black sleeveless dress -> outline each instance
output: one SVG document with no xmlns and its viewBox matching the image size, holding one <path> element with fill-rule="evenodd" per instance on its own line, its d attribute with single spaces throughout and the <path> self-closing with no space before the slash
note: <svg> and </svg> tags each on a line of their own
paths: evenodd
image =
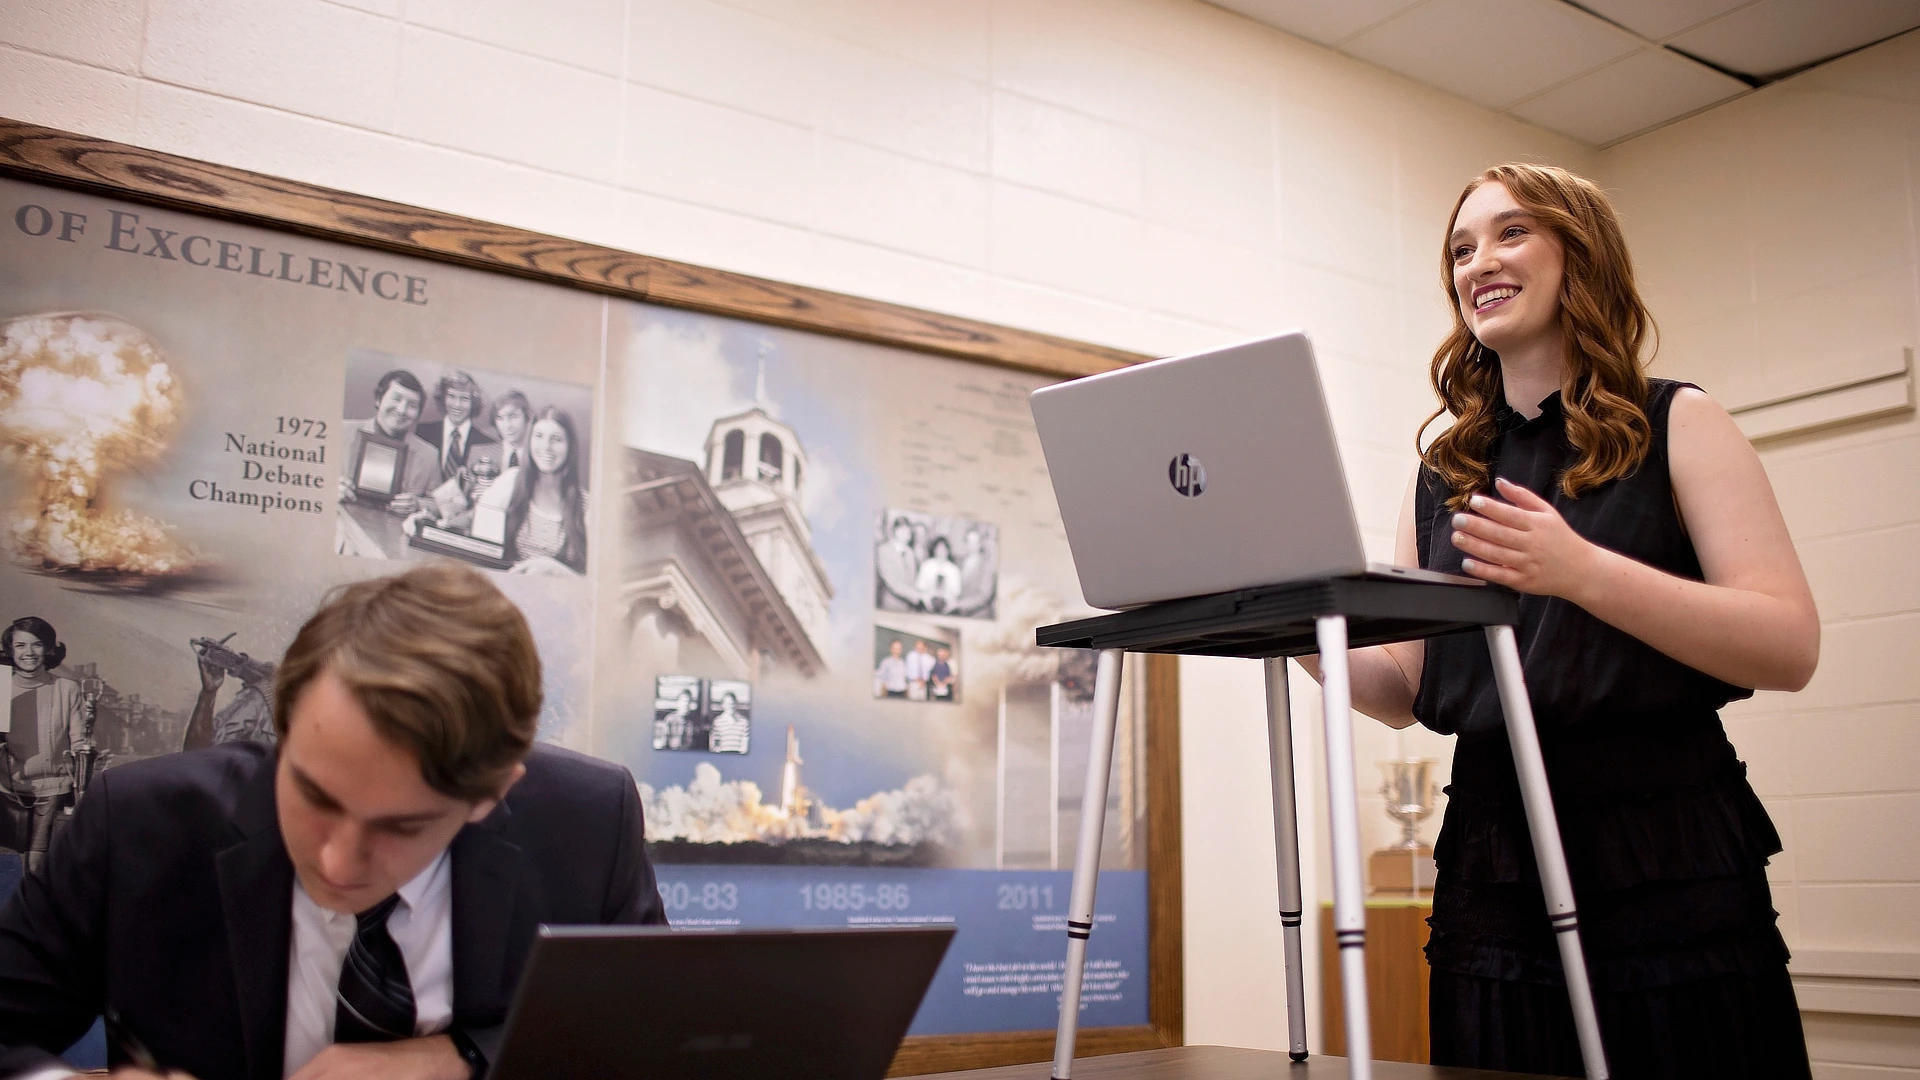
<svg viewBox="0 0 1920 1080">
<path fill-rule="evenodd" d="M 1764 868 L 1782 845 L 1718 719 L 1718 708 L 1751 694 L 1671 659 L 1562 599 L 1522 595 L 1517 636 L 1570 868 L 1604 1041 L 1614 1077 L 1809 1077 L 1802 1030 Z M 1431 967 L 1430 1019 L 1434 1063 L 1570 1076 L 1584 1075 L 1554 936 L 1549 925 L 1483 635 L 1429 638 L 1414 714 L 1429 729 L 1458 736 L 1447 808 L 1435 852 L 1439 872 L 1427 954 Z M 1556 393 L 1532 421 L 1503 406 L 1489 457 L 1493 473 L 1541 494 L 1586 539 L 1660 569 L 1698 581 L 1703 572 L 1675 508 L 1667 457 L 1668 413 L 1679 383 L 1652 379 L 1647 407 L 1653 446 L 1637 472 L 1571 500 L 1558 490 L 1558 477 L 1575 460 Z M 1421 567 L 1459 573 L 1463 554 L 1452 545 L 1445 482 L 1423 469 L 1415 499 Z"/>
</svg>

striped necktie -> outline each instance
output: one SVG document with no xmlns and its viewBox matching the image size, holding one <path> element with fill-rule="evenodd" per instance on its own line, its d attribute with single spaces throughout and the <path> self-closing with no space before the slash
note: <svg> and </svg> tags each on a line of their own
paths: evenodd
<svg viewBox="0 0 1920 1080">
<path fill-rule="evenodd" d="M 334 1041 L 338 1043 L 380 1042 L 413 1037 L 416 1014 L 415 1002 L 403 955 L 387 929 L 387 919 L 401 899 L 397 893 L 356 916 L 356 932 L 345 957 L 338 986 Z"/>
</svg>

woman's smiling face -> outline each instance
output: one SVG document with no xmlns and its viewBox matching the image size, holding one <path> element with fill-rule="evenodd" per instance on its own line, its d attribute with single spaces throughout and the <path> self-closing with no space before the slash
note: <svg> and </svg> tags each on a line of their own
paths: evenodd
<svg viewBox="0 0 1920 1080">
<path fill-rule="evenodd" d="M 29 631 L 16 629 L 10 635 L 9 648 L 10 658 L 16 671 L 25 676 L 37 675 L 44 665 L 47 646 L 39 637 Z"/>
<path fill-rule="evenodd" d="M 1491 180 L 1474 190 L 1460 207 L 1449 242 L 1454 286 L 1461 314 L 1468 328 L 1483 345 L 1499 353 L 1557 331 L 1561 308 L 1560 298 L 1565 266 L 1564 245 L 1513 198 L 1505 185 Z"/>
<path fill-rule="evenodd" d="M 536 467 L 542 472 L 550 474 L 559 472 L 566 462 L 570 448 L 565 430 L 558 422 L 551 420 L 542 420 L 534 422 L 530 440 L 530 455 Z"/>
</svg>

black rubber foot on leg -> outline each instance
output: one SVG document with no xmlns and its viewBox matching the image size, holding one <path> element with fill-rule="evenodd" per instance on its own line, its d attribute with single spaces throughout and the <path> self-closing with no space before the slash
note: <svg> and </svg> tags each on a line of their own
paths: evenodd
<svg viewBox="0 0 1920 1080">
<path fill-rule="evenodd" d="M 1302 1062 L 1306 1061 L 1309 1055 L 1304 1051 L 1289 1051 L 1290 1059 L 1296 1062 Z"/>
</svg>

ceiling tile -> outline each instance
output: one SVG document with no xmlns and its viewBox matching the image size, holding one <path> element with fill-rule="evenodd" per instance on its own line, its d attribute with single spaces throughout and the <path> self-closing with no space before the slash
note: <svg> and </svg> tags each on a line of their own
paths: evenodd
<svg viewBox="0 0 1920 1080">
<path fill-rule="evenodd" d="M 1342 51 L 1488 107 L 1499 108 L 1637 50 L 1643 44 L 1633 35 L 1555 0 L 1433 0 L 1364 32 L 1342 45 Z"/>
<path fill-rule="evenodd" d="M 1312 41 L 1331 46 L 1424 0 L 1343 0 L 1334 4 L 1323 0 L 1211 0 L 1214 4 Z"/>
<path fill-rule="evenodd" d="M 1729 69 L 1761 77 L 1774 76 L 1920 26 L 1920 0 L 1848 0 L 1843 4 L 1828 0 L 1761 0 L 1673 38 L 1669 44 Z"/>
<path fill-rule="evenodd" d="M 1573 0 L 1580 6 L 1649 39 L 1657 41 L 1752 2 L 1754 0 Z"/>
<path fill-rule="evenodd" d="M 1566 134 L 1590 145 L 1601 146 L 1745 92 L 1749 88 L 1741 82 L 1664 49 L 1650 48 L 1508 109 L 1512 115 Z"/>
</svg>

